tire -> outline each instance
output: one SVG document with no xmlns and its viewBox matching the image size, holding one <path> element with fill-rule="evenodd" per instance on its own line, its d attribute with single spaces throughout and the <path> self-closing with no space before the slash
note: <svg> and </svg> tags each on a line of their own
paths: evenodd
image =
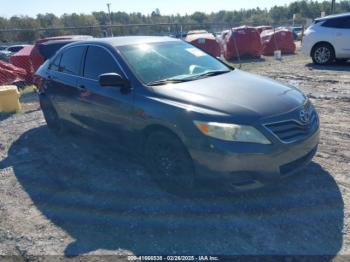
<svg viewBox="0 0 350 262">
<path fill-rule="evenodd" d="M 40 105 L 45 119 L 48 127 L 51 130 L 57 135 L 61 134 L 63 130 L 62 125 L 57 113 L 49 99 L 44 95 L 46 94 L 40 94 L 39 97 Z"/>
<path fill-rule="evenodd" d="M 320 43 L 313 48 L 311 56 L 314 63 L 320 65 L 325 65 L 329 64 L 333 62 L 335 58 L 335 53 L 334 49 L 330 44 L 326 43 Z"/>
<path fill-rule="evenodd" d="M 169 132 L 163 131 L 155 131 L 149 135 L 146 141 L 144 150 L 147 169 L 157 184 L 170 193 L 180 194 L 189 194 L 193 189 L 195 180 L 194 173 L 193 162 L 183 143 L 174 135 Z"/>
</svg>

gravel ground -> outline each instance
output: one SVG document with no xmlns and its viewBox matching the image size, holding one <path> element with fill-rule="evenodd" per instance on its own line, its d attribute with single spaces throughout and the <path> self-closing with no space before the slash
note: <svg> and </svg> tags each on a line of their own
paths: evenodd
<svg viewBox="0 0 350 262">
<path fill-rule="evenodd" d="M 40 256 L 49 255 L 59 261 L 64 259 L 63 255 L 70 256 L 83 255 L 82 260 L 97 260 L 99 255 L 118 255 L 119 260 L 127 260 L 127 255 L 190 254 L 221 255 L 327 255 L 332 257 L 350 254 L 350 141 L 350 64 L 316 67 L 308 64 L 310 59 L 294 55 L 281 62 L 270 59 L 244 64 L 243 69 L 274 78 L 297 86 L 311 97 L 320 114 L 321 122 L 321 143 L 314 161 L 297 176 L 285 181 L 274 190 L 266 190 L 233 196 L 215 193 L 201 194 L 192 198 L 182 198 L 162 191 L 150 180 L 143 168 L 136 160 L 122 152 L 114 152 L 103 146 L 92 143 L 90 138 L 75 136 L 57 137 L 48 130 L 34 94 L 27 94 L 22 97 L 23 112 L 15 115 L 0 115 L 0 255 L 15 255 L 26 260 L 40 260 Z"/>
</svg>

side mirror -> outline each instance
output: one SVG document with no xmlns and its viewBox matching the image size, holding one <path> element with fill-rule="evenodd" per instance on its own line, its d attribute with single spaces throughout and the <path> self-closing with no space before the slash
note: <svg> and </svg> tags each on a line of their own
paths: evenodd
<svg viewBox="0 0 350 262">
<path fill-rule="evenodd" d="M 106 74 L 101 74 L 99 77 L 99 84 L 103 87 L 120 87 L 124 88 L 128 87 L 128 82 L 125 80 L 124 80 L 122 76 L 116 73 L 104 73 Z"/>
</svg>

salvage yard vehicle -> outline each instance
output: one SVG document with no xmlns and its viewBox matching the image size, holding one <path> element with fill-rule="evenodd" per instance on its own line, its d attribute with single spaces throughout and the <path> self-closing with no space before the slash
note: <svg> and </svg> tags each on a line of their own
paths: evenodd
<svg viewBox="0 0 350 262">
<path fill-rule="evenodd" d="M 334 60 L 339 61 L 345 61 L 350 59 L 350 13 L 345 13 L 343 14 L 327 16 L 322 18 L 316 19 L 310 27 L 305 31 L 302 46 L 302 52 L 306 55 L 310 55 L 315 64 L 323 65 L 332 63 Z"/>
<path fill-rule="evenodd" d="M 308 98 L 296 88 L 232 68 L 184 41 L 168 37 L 118 37 L 76 42 L 68 45 L 59 50 L 57 54 L 43 64 L 36 73 L 40 79 L 39 92 L 40 102 L 48 127 L 56 132 L 74 127 L 107 139 L 108 144 L 115 144 L 135 152 L 141 152 L 145 159 L 145 163 L 150 173 L 158 183 L 169 189 L 179 191 L 191 191 L 198 180 L 208 180 L 235 191 L 253 189 L 272 184 L 299 171 L 309 163 L 316 152 L 319 139 L 319 121 L 317 112 Z"/>
<path fill-rule="evenodd" d="M 28 45 L 11 45 L 0 51 L 0 60 L 7 62 L 9 61 L 10 56 L 18 52 Z"/>
<path fill-rule="evenodd" d="M 91 39 L 92 37 L 93 36 L 85 35 L 64 35 L 60 36 L 56 36 L 44 38 L 37 40 L 31 52 L 30 56 L 32 61 L 32 65 L 35 72 L 38 68 L 39 68 L 41 64 L 56 53 L 59 49 L 65 45 L 75 41 Z"/>
</svg>

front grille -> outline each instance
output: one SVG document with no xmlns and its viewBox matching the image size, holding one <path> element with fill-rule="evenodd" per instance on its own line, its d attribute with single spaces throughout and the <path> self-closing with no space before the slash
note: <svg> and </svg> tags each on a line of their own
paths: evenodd
<svg viewBox="0 0 350 262">
<path fill-rule="evenodd" d="M 296 142 L 297 141 L 302 140 L 307 137 L 314 133 L 317 129 L 319 124 L 317 115 L 315 110 L 312 110 L 309 123 L 307 124 L 303 124 L 298 121 L 294 120 L 290 120 L 279 122 L 268 124 L 264 126 L 274 134 L 282 141 L 286 143 Z"/>
</svg>

